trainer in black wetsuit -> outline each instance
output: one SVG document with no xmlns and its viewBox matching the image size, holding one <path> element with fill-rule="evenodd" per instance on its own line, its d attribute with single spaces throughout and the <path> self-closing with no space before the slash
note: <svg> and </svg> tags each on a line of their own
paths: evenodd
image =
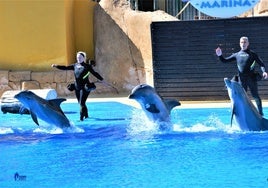
<svg viewBox="0 0 268 188">
<path fill-rule="evenodd" d="M 221 62 L 231 62 L 236 61 L 237 63 L 238 70 L 239 80 L 246 92 L 248 87 L 250 87 L 249 88 L 258 108 L 259 113 L 263 116 L 262 103 L 261 99 L 258 93 L 258 88 L 256 74 L 254 74 L 254 69 L 255 61 L 260 66 L 263 73 L 263 77 L 266 79 L 267 78 L 267 74 L 265 71 L 265 66 L 263 62 L 258 56 L 256 53 L 249 49 L 248 48 L 249 42 L 247 37 L 241 37 L 240 40 L 240 45 L 241 49 L 239 52 L 235 53 L 230 56 L 225 58 L 222 56 L 222 52 L 219 46 L 216 50 L 217 57 L 218 55 Z"/>
<path fill-rule="evenodd" d="M 80 119 L 82 122 L 84 118 L 88 118 L 88 110 L 86 105 L 86 101 L 90 93 L 90 91 L 96 88 L 94 84 L 95 83 L 90 83 L 89 78 L 88 80 L 90 74 L 94 75 L 97 79 L 102 81 L 103 80 L 102 76 L 100 76 L 97 72 L 96 73 L 92 67 L 92 63 L 86 63 L 86 56 L 85 52 L 78 52 L 77 55 L 77 62 L 74 64 L 68 66 L 64 66 L 58 65 L 53 64 L 52 67 L 56 67 L 57 69 L 64 70 L 73 70 L 74 72 L 75 79 L 74 88 L 73 88 L 75 91 L 76 97 L 80 105 Z M 90 62 L 95 62 L 92 60 L 90 60 Z"/>
</svg>

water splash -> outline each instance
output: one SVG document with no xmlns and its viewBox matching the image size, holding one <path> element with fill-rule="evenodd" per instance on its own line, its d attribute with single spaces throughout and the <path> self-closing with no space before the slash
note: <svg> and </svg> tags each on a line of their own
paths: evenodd
<svg viewBox="0 0 268 188">
<path fill-rule="evenodd" d="M 73 123 L 71 121 L 71 126 L 67 128 L 64 129 L 64 132 L 67 133 L 84 133 L 85 131 L 83 128 L 79 127 L 78 127 Z"/>
<path fill-rule="evenodd" d="M 62 128 L 61 128 L 54 126 L 50 125 L 42 127 L 39 127 L 33 130 L 34 133 L 38 133 L 55 134 L 72 133 L 83 133 L 85 132 L 84 129 L 81 128 L 74 125 L 74 122 L 73 124 L 72 122 L 70 127 Z"/>
<path fill-rule="evenodd" d="M 158 133 L 159 126 L 158 124 L 153 122 L 149 120 L 144 112 L 138 109 L 134 109 L 132 113 L 132 118 L 130 123 L 127 127 L 127 130 L 128 134 L 133 136 L 136 135 L 146 134 L 147 135 L 152 135 Z"/>
<path fill-rule="evenodd" d="M 232 127 L 228 124 L 224 124 L 218 116 L 214 114 L 211 114 L 205 121 L 190 125 L 183 125 L 179 123 L 178 124 L 174 124 L 174 131 L 179 132 L 194 132 L 192 133 L 201 132 L 207 132 L 211 131 L 224 132 L 231 133 L 239 131 L 239 129 L 237 126 L 233 125 Z"/>
<path fill-rule="evenodd" d="M 0 135 L 9 134 L 14 133 L 14 130 L 12 128 L 8 127 L 0 127 Z"/>
<path fill-rule="evenodd" d="M 39 133 L 54 134 L 62 134 L 63 132 L 64 131 L 60 128 L 56 127 L 49 128 L 45 127 L 39 127 L 35 129 L 34 128 L 33 133 Z"/>
</svg>

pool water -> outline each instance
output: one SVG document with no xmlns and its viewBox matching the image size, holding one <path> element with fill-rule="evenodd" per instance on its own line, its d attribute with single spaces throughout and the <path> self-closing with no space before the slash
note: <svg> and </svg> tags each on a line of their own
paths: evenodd
<svg viewBox="0 0 268 188">
<path fill-rule="evenodd" d="M 268 132 L 242 132 L 234 125 L 230 126 L 231 113 L 229 108 L 173 108 L 171 115 L 173 127 L 173 131 L 167 132 L 158 132 L 157 126 L 147 120 L 141 109 L 123 103 L 112 101 L 104 102 L 88 102 L 90 118 L 82 122 L 78 121 L 79 115 L 79 108 L 77 103 L 63 103 L 61 106 L 66 115 L 73 123 L 75 127 L 71 130 L 63 130 L 50 126 L 40 120 L 40 128 L 34 123 L 29 115 L 9 114 L 0 114 L 0 187 L 50 187 L 128 187 L 132 188 L 141 187 L 149 188 L 154 187 L 236 187 L 268 187 Z M 264 113 L 268 115 L 268 109 L 264 107 Z"/>
</svg>

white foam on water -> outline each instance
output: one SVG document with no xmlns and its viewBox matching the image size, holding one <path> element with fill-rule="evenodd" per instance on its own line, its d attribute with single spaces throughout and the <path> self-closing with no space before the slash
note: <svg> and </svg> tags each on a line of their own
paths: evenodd
<svg viewBox="0 0 268 188">
<path fill-rule="evenodd" d="M 14 133 L 14 130 L 12 128 L 8 127 L 0 127 L 0 133 L 1 135 Z"/>
<path fill-rule="evenodd" d="M 127 131 L 130 135 L 147 134 L 153 134 L 157 133 L 159 128 L 158 124 L 153 122 L 148 119 L 146 115 L 143 111 L 139 109 L 134 109 L 136 110 L 133 110 L 132 116 L 131 120 L 132 119 L 130 123 L 127 127 Z"/>
<path fill-rule="evenodd" d="M 201 132 L 218 131 L 230 133 L 238 132 L 240 131 L 239 127 L 235 125 L 225 124 L 220 120 L 218 116 L 214 115 L 210 115 L 204 122 L 199 122 L 195 124 L 186 126 L 183 125 L 178 123 L 173 125 L 174 129 L 173 130 L 177 132 L 194 132 L 192 133 Z"/>
<path fill-rule="evenodd" d="M 41 126 L 33 130 L 35 131 L 32 132 L 39 133 L 56 134 L 71 133 L 81 133 L 85 132 L 84 129 L 83 129 L 79 127 L 75 126 L 75 124 L 71 122 L 71 126 L 70 127 L 62 128 L 61 128 L 51 125 L 46 126 L 42 127 Z"/>
</svg>

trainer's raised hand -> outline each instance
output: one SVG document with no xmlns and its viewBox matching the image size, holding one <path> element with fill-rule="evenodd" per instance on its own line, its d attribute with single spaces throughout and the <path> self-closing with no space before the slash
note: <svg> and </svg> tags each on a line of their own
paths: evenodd
<svg viewBox="0 0 268 188">
<path fill-rule="evenodd" d="M 267 72 L 263 72 L 263 78 L 266 79 L 268 78 L 268 76 Z"/>
<path fill-rule="evenodd" d="M 219 56 L 223 55 L 222 54 L 222 51 L 220 47 L 219 47 L 214 51 L 216 51 L 216 55 Z"/>
</svg>

